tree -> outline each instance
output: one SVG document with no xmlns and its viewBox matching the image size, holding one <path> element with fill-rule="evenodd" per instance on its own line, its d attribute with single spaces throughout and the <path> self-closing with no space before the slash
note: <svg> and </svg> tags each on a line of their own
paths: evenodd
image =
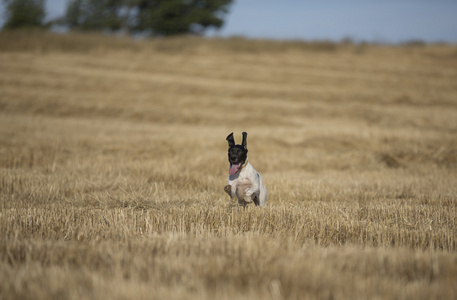
<svg viewBox="0 0 457 300">
<path fill-rule="evenodd" d="M 2 0 L 6 5 L 6 21 L 3 28 L 8 29 L 13 29 L 29 27 L 45 27 L 44 21 L 45 17 L 44 0 Z"/>
<path fill-rule="evenodd" d="M 120 22 L 119 11 L 122 7 L 124 1 L 120 0 L 73 0 L 68 4 L 65 16 L 61 22 L 73 29 L 79 29 L 84 31 L 95 30 L 101 30 L 105 29 L 116 30 L 120 29 Z"/>
<path fill-rule="evenodd" d="M 200 34 L 209 27 L 220 28 L 223 24 L 223 17 L 227 13 L 232 0 L 72 0 L 67 7 L 66 15 L 61 22 L 72 29 L 89 30 L 106 30 L 117 31 L 121 30 L 126 33 L 135 32 L 146 32 L 152 35 L 158 35 L 162 36 L 169 35 L 185 34 L 189 33 Z"/>
</svg>

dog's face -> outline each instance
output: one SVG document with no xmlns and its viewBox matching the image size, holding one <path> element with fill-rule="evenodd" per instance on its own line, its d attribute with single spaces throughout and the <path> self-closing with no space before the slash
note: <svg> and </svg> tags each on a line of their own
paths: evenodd
<svg viewBox="0 0 457 300">
<path fill-rule="evenodd" d="M 227 136 L 226 140 L 228 141 L 228 147 L 229 145 L 228 154 L 228 158 L 230 165 L 229 175 L 233 175 L 234 174 L 240 170 L 242 165 L 244 164 L 247 158 L 247 154 L 248 152 L 246 143 L 247 133 L 243 131 L 243 140 L 241 145 L 236 145 L 233 137 L 233 133 Z"/>
</svg>

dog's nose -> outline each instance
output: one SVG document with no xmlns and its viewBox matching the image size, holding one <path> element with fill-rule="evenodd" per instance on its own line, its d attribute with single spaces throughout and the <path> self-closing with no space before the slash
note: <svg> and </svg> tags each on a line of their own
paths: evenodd
<svg viewBox="0 0 457 300">
<path fill-rule="evenodd" d="M 236 160 L 236 157 L 235 156 L 231 156 L 230 158 L 232 161 Z"/>
</svg>

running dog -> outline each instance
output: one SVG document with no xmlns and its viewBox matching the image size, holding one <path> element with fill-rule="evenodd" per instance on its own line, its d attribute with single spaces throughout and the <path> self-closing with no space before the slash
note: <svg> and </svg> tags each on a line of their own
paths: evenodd
<svg viewBox="0 0 457 300">
<path fill-rule="evenodd" d="M 242 133 L 243 137 L 241 145 L 236 145 L 234 140 L 233 132 L 226 137 L 229 146 L 228 153 L 228 159 L 230 164 L 228 184 L 224 188 L 225 192 L 233 199 L 236 195 L 239 205 L 245 207 L 248 203 L 253 203 L 257 206 L 265 206 L 267 201 L 267 191 L 262 181 L 262 177 L 252 166 L 248 161 L 247 155 L 248 151 L 246 142 L 247 136 L 246 132 Z"/>
</svg>

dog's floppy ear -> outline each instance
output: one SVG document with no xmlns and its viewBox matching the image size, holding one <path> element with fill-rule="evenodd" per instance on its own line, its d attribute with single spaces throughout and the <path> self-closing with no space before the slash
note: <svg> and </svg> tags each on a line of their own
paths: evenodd
<svg viewBox="0 0 457 300">
<path fill-rule="evenodd" d="M 228 146 L 230 147 L 235 146 L 235 142 L 233 136 L 233 131 L 232 133 L 228 135 L 226 139 L 228 142 Z"/>
<path fill-rule="evenodd" d="M 247 144 L 246 138 L 247 140 L 247 134 L 248 133 L 244 132 L 242 134 L 243 137 L 242 141 L 242 145 L 246 150 L 247 148 L 247 146 L 246 142 Z"/>
</svg>

